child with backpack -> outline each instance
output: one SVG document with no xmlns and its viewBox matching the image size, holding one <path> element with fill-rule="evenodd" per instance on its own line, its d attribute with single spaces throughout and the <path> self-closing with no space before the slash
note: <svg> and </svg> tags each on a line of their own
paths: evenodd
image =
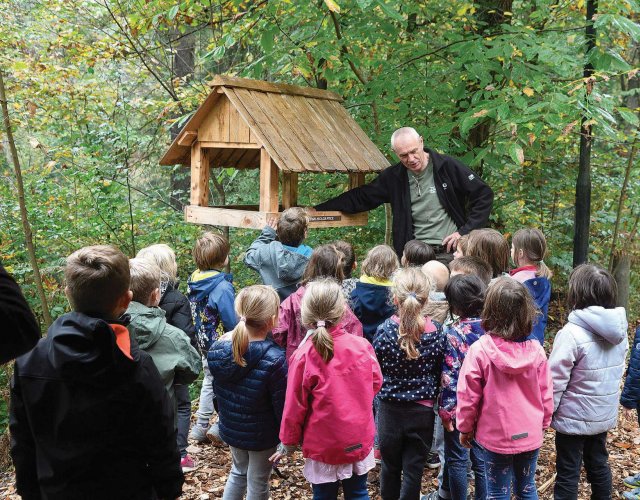
<svg viewBox="0 0 640 500">
<path fill-rule="evenodd" d="M 269 481 L 271 470 L 269 458 L 276 450 L 286 390 L 287 368 L 284 350 L 270 338 L 269 333 L 277 322 L 279 298 L 272 286 L 256 285 L 241 290 L 235 301 L 235 308 L 239 321 L 234 330 L 224 335 L 213 344 L 208 354 L 208 362 L 218 403 L 219 419 L 219 433 L 222 440 L 230 446 L 232 459 L 231 471 L 224 489 L 223 500 L 241 500 L 246 493 L 249 500 L 269 499 Z"/>
<path fill-rule="evenodd" d="M 441 326 L 422 314 L 422 310 L 427 302 L 431 286 L 429 279 L 419 268 L 403 268 L 394 275 L 393 300 L 399 313 L 384 321 L 380 326 L 374 339 L 373 346 L 382 370 L 384 381 L 379 395 L 380 403 L 377 415 L 378 435 L 382 464 L 380 479 L 382 499 L 418 499 L 420 495 L 421 479 L 432 442 L 435 416 L 434 406 L 439 390 L 445 340 Z"/>
<path fill-rule="evenodd" d="M 567 323 L 556 335 L 549 361 L 553 378 L 554 406 L 552 426 L 555 430 L 557 480 L 554 489 L 554 498 L 558 500 L 577 499 L 578 486 L 583 460 L 592 491 L 592 498 L 604 499 L 611 498 L 612 480 L 606 446 L 607 432 L 616 427 L 620 392 L 620 381 L 623 375 L 628 346 L 626 313 L 624 308 L 616 307 L 617 286 L 613 276 L 607 271 L 592 264 L 584 264 L 575 268 L 569 278 L 567 305 L 570 311 Z"/>
<path fill-rule="evenodd" d="M 471 449 L 474 439 L 484 450 L 484 455 L 488 498 L 510 500 L 513 486 L 516 499 L 537 499 L 535 472 L 539 450 L 542 446 L 544 429 L 549 426 L 553 409 L 552 383 L 545 353 L 539 342 L 527 341 L 536 313 L 535 305 L 527 289 L 520 283 L 508 277 L 496 278 L 488 288 L 482 313 L 482 327 L 486 333 L 469 348 L 459 375 L 457 388 L 456 426 L 460 434 L 460 444 Z"/>
<path fill-rule="evenodd" d="M 548 314 L 548 309 L 551 293 L 551 272 L 543 261 L 546 251 L 546 240 L 544 234 L 539 230 L 534 228 L 520 229 L 513 235 L 511 249 L 511 259 L 517 267 L 509 272 L 511 277 L 524 284 L 530 292 L 540 313 L 534 322 L 533 330 L 529 338 L 544 343 L 544 337 Z"/>
<path fill-rule="evenodd" d="M 275 462 L 301 443 L 305 463 L 303 475 L 312 484 L 314 499 L 337 499 L 338 491 L 341 482 L 345 499 L 368 499 L 367 486 L 367 472 L 376 466 L 373 454 L 374 424 L 371 408 L 374 396 L 380 388 L 382 379 L 379 366 L 372 348 L 368 341 L 345 330 L 342 319 L 346 309 L 345 300 L 339 285 L 329 278 L 309 283 L 302 302 L 302 321 L 310 330 L 305 340 L 293 355 L 290 361 L 286 399 L 280 434 L 282 445 L 272 458 Z"/>
</svg>

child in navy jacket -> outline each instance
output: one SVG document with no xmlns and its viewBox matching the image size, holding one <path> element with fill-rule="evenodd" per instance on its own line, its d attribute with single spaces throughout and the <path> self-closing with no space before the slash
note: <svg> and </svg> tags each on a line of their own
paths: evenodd
<svg viewBox="0 0 640 500">
<path fill-rule="evenodd" d="M 640 423 L 640 327 L 636 327 L 635 336 L 631 349 L 631 354 L 624 386 L 620 401 L 623 407 L 629 410 L 636 409 L 639 425 Z M 633 476 L 626 478 L 624 482 L 626 486 L 634 487 L 633 491 L 623 493 L 623 498 L 631 500 L 637 500 L 640 496 L 640 472 Z"/>
</svg>

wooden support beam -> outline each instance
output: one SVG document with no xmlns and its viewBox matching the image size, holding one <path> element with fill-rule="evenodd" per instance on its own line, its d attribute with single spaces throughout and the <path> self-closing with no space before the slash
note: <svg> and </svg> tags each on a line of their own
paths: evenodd
<svg viewBox="0 0 640 500">
<path fill-rule="evenodd" d="M 260 165 L 260 195 L 259 206 L 261 212 L 277 212 L 279 203 L 278 198 L 278 169 L 266 150 L 261 148 Z"/>
<path fill-rule="evenodd" d="M 198 133 L 195 131 L 183 131 L 178 138 L 177 144 L 180 146 L 191 147 L 194 142 L 198 137 Z"/>
<path fill-rule="evenodd" d="M 349 190 L 364 185 L 365 181 L 365 174 L 363 173 L 350 173 L 349 176 Z"/>
<path fill-rule="evenodd" d="M 191 205 L 201 206 L 204 207 L 208 206 L 209 181 L 210 175 L 209 154 L 208 150 L 200 148 L 200 142 L 195 142 L 191 147 L 191 188 L 190 199 Z"/>
<path fill-rule="evenodd" d="M 204 148 L 229 149 L 258 149 L 262 146 L 256 143 L 244 143 L 232 142 L 210 141 L 200 141 L 201 147 Z"/>
<path fill-rule="evenodd" d="M 282 207 L 285 209 L 297 206 L 298 202 L 298 173 L 294 172 L 282 172 Z"/>
</svg>

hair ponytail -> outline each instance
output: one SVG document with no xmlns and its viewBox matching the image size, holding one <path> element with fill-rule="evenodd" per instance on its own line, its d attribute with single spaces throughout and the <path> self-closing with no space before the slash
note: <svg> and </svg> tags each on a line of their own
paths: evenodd
<svg viewBox="0 0 640 500">
<path fill-rule="evenodd" d="M 277 318 L 280 300 L 276 292 L 272 287 L 263 285 L 254 285 L 241 290 L 236 299 L 234 304 L 236 313 L 239 318 L 239 322 L 231 332 L 232 340 L 232 351 L 234 362 L 243 367 L 247 365 L 246 361 L 244 358 L 249 346 L 249 329 L 262 329 Z"/>
<path fill-rule="evenodd" d="M 334 343 L 329 328 L 338 325 L 344 314 L 346 305 L 341 288 L 336 281 L 329 279 L 323 279 L 307 284 L 301 307 L 302 323 L 315 329 L 311 338 L 314 348 L 327 364 L 334 356 Z"/>
<path fill-rule="evenodd" d="M 421 270 L 414 268 L 406 268 L 398 271 L 394 276 L 393 294 L 398 306 L 400 321 L 398 333 L 398 341 L 401 349 L 405 351 L 408 359 L 413 360 L 420 356 L 416 346 L 425 327 L 425 320 L 423 314 L 423 309 L 428 300 L 431 283 L 429 279 Z"/>
<path fill-rule="evenodd" d="M 551 279 L 552 273 L 543 260 L 545 256 L 547 249 L 546 239 L 543 233 L 539 229 L 533 228 L 526 228 L 516 231 L 513 236 L 512 243 L 516 253 L 521 250 L 525 258 L 536 265 L 536 276 L 542 277 L 547 279 Z"/>
</svg>

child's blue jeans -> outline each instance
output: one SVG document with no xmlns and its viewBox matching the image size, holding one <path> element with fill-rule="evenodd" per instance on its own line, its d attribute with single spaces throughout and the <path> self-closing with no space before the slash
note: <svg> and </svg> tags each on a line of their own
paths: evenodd
<svg viewBox="0 0 640 500">
<path fill-rule="evenodd" d="M 511 500 L 512 483 L 516 499 L 522 500 L 539 499 L 535 482 L 535 474 L 539 449 L 512 455 L 500 454 L 484 449 L 487 486 L 487 500 Z"/>
<path fill-rule="evenodd" d="M 475 479 L 475 500 L 486 499 L 486 483 L 485 470 L 484 451 L 474 440 L 470 450 L 462 446 L 459 440 L 460 433 L 456 428 L 451 432 L 444 430 L 444 459 L 445 461 L 443 483 L 444 489 L 449 491 L 451 500 L 466 500 L 468 491 L 468 484 L 469 480 L 467 472 L 467 466 L 470 457 Z"/>
<path fill-rule="evenodd" d="M 330 483 L 312 484 L 313 494 L 313 500 L 336 500 L 338 494 L 339 484 L 342 483 L 343 491 L 345 500 L 367 500 L 370 498 L 367 490 L 367 473 L 360 475 L 354 475 L 347 479 Z"/>
</svg>

